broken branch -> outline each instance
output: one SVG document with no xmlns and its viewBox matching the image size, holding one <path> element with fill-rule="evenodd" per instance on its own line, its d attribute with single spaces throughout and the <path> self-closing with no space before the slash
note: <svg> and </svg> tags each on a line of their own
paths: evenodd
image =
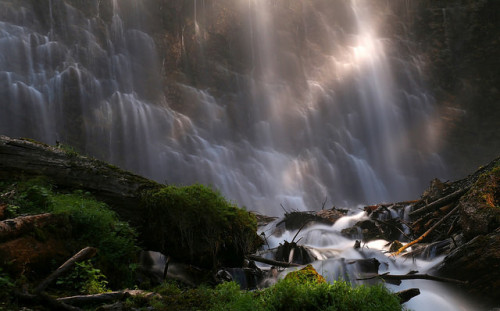
<svg viewBox="0 0 500 311">
<path fill-rule="evenodd" d="M 457 206 L 452 210 L 440 220 L 430 228 L 423 234 L 420 237 L 413 241 L 407 244 L 402 247 L 396 252 L 391 255 L 395 256 L 398 255 L 406 249 L 411 246 L 421 241 L 426 237 L 436 228 L 452 215 L 454 212 L 458 210 L 458 206 Z"/>
<path fill-rule="evenodd" d="M 439 199 L 418 209 L 413 211 L 409 214 L 411 217 L 420 215 L 428 211 L 431 211 L 438 208 L 451 202 L 465 193 L 470 188 L 466 188 L 455 191 L 454 193 L 453 193 Z"/>
<path fill-rule="evenodd" d="M 443 282 L 452 283 L 460 285 L 464 285 L 468 284 L 468 282 L 455 279 L 440 277 L 430 275 L 426 274 L 411 274 L 401 275 L 381 274 L 377 274 L 375 275 L 374 275 L 362 278 L 358 278 L 357 280 L 368 280 L 376 278 L 380 278 L 386 280 L 401 280 L 418 279 L 422 279 Z"/>
<path fill-rule="evenodd" d="M 254 255 L 247 255 L 247 257 L 248 259 L 263 263 L 276 266 L 283 267 L 295 267 L 300 266 L 299 264 L 291 263 L 290 263 L 279 261 L 268 259 Z"/>
<path fill-rule="evenodd" d="M 35 289 L 35 293 L 38 295 L 49 286 L 51 282 L 58 278 L 58 277 L 72 268 L 76 262 L 83 261 L 93 257 L 96 253 L 98 249 L 91 247 L 86 247 L 80 251 L 68 260 L 55 271 L 48 276 L 45 280 L 41 282 L 37 288 Z"/>
</svg>

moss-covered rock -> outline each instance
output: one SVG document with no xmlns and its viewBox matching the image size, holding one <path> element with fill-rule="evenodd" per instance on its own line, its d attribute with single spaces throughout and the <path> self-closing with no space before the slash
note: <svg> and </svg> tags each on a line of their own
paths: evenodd
<svg viewBox="0 0 500 311">
<path fill-rule="evenodd" d="M 493 169 L 481 175 L 468 193 L 461 198 L 460 203 L 460 223 L 463 229 L 464 234 L 466 238 L 470 239 L 478 235 L 487 234 L 497 229 L 500 225 L 500 162 Z"/>
<path fill-rule="evenodd" d="M 307 266 L 299 270 L 288 273 L 285 278 L 287 280 L 294 280 L 299 282 L 302 283 L 312 282 L 317 283 L 326 283 L 326 282 L 325 278 L 321 275 L 314 269 L 312 265 L 307 265 Z"/>
<path fill-rule="evenodd" d="M 203 267 L 211 268 L 220 264 L 231 266 L 241 265 L 245 254 L 253 252 L 261 244 L 261 240 L 256 233 L 257 223 L 254 215 L 226 200 L 221 194 L 202 185 L 198 184 L 186 187 L 167 186 L 158 190 L 146 191 L 143 196 L 143 204 L 148 222 L 144 231 L 149 238 L 146 242 L 151 249 L 158 249 L 167 254 L 184 262 L 188 262 Z"/>
</svg>

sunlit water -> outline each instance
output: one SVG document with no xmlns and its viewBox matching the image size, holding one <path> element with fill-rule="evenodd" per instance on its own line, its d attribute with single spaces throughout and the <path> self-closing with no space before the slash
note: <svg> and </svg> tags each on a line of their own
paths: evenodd
<svg viewBox="0 0 500 311">
<path fill-rule="evenodd" d="M 295 236 L 295 241 L 300 240 L 298 245 L 304 246 L 310 249 L 317 259 L 312 265 L 329 283 L 341 279 L 348 281 L 354 286 L 364 284 L 373 284 L 374 280 L 367 281 L 357 280 L 367 275 L 357 269 L 356 265 L 352 264 L 352 260 L 376 258 L 380 263 L 378 271 L 381 274 L 388 272 L 394 275 L 403 275 L 415 270 L 420 274 L 434 274 L 432 269 L 442 261 L 443 257 L 437 257 L 426 260 L 397 257 L 391 256 L 388 251 L 388 241 L 378 240 L 363 244 L 359 250 L 354 248 L 355 240 L 349 239 L 341 235 L 340 231 L 353 225 L 357 222 L 367 218 L 364 212 L 342 218 L 333 225 L 308 225 L 297 234 L 297 230 L 290 231 L 276 226 L 281 220 L 281 218 L 263 227 L 259 228 L 259 232 L 265 232 L 267 244 L 261 252 L 262 257 L 273 258 L 272 252 L 267 251 L 277 247 L 285 241 L 291 242 Z M 472 298 L 459 288 L 450 284 L 427 280 L 403 280 L 401 285 L 384 284 L 391 290 L 395 292 L 411 288 L 420 288 L 420 294 L 404 304 L 408 308 L 416 311 L 439 310 L 464 310 L 472 311 L 489 309 L 474 303 Z M 282 278 L 288 273 L 302 267 L 285 269 L 278 277 Z M 267 269 L 269 265 L 259 264 L 262 268 Z"/>
<path fill-rule="evenodd" d="M 182 104 L 174 106 L 165 98 L 160 74 L 161 64 L 154 41 L 148 31 L 144 5 L 141 1 L 112 1 L 112 7 L 106 11 L 101 1 L 86 1 L 89 13 L 85 14 L 71 5 L 72 1 L 53 0 L 46 2 L 4 1 L 0 3 L 0 133 L 17 137 L 31 137 L 50 144 L 60 142 L 80 147 L 86 153 L 163 182 L 186 184 L 201 182 L 219 188 L 224 195 L 249 209 L 272 215 L 281 214 L 282 208 L 303 210 L 319 209 L 326 197 L 329 205 L 346 206 L 353 204 L 409 199 L 421 192 L 430 179 L 442 172 L 436 144 L 439 135 L 432 98 L 418 80 L 419 59 L 395 53 L 393 41 L 379 35 L 379 29 L 389 14 L 384 7 L 363 0 L 315 2 L 297 1 L 238 0 L 226 3 L 237 15 L 239 36 L 246 52 L 241 61 L 249 64 L 250 69 L 239 74 L 222 62 L 214 66 L 234 84 L 225 94 L 184 84 L 176 85 L 183 98 Z M 206 12 L 215 5 L 212 1 L 192 0 L 191 5 L 196 48 L 202 65 L 210 60 L 205 55 L 211 21 Z"/>
</svg>

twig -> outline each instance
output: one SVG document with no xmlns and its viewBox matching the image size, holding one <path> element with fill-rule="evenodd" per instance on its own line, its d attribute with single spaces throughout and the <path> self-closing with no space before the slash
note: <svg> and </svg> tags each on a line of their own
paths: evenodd
<svg viewBox="0 0 500 311">
<path fill-rule="evenodd" d="M 398 255 L 403 251 L 409 247 L 421 241 L 426 237 L 436 228 L 452 215 L 454 212 L 458 210 L 458 206 L 457 206 L 452 210 L 440 220 L 430 228 L 423 234 L 420 237 L 413 241 L 407 244 L 402 247 L 396 252 L 391 255 L 395 256 Z"/>
<path fill-rule="evenodd" d="M 270 259 L 268 259 L 254 255 L 247 255 L 247 257 L 248 259 L 263 263 L 276 266 L 283 267 L 295 267 L 300 266 L 299 264 L 283 262 Z"/>
<path fill-rule="evenodd" d="M 461 285 L 465 285 L 469 283 L 468 282 L 455 279 L 440 277 L 430 275 L 426 274 L 411 274 L 401 275 L 381 274 L 378 274 L 374 275 L 362 278 L 357 278 L 357 280 L 368 280 L 376 278 L 381 278 L 385 280 L 402 280 L 417 279 L 421 279 L 437 281 L 442 282 L 453 283 Z"/>
<path fill-rule="evenodd" d="M 324 210 L 327 200 L 327 196 L 326 195 L 325 200 L 322 204 L 322 209 L 320 210 Z"/>
<path fill-rule="evenodd" d="M 294 241 L 297 236 L 300 232 L 305 226 L 305 225 L 309 223 L 307 222 L 305 222 L 299 229 L 293 238 L 291 242 L 292 243 L 294 243 Z"/>
<path fill-rule="evenodd" d="M 285 213 L 285 215 L 289 213 L 285 208 L 283 205 L 283 204 L 280 203 L 280 205 L 284 211 Z"/>
</svg>

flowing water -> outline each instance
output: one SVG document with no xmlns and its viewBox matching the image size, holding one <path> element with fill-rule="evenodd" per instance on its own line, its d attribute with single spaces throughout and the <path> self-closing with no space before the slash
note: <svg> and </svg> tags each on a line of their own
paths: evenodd
<svg viewBox="0 0 500 311">
<path fill-rule="evenodd" d="M 307 225 L 303 230 L 284 230 L 284 224 L 279 225 L 282 219 L 278 219 L 259 229 L 265 234 L 267 243 L 261 255 L 273 259 L 273 252 L 269 251 L 275 249 L 285 241 L 300 240 L 297 244 L 306 247 L 315 257 L 312 266 L 329 282 L 342 279 L 356 285 L 365 284 L 374 284 L 374 280 L 357 280 L 372 275 L 377 271 L 368 271 L 361 265 L 356 264 L 356 260 L 363 260 L 375 258 L 380 264 L 378 270 L 379 274 L 389 273 L 393 275 L 403 275 L 415 270 L 420 274 L 426 274 L 434 275 L 433 269 L 442 261 L 443 257 L 435 256 L 431 254 L 427 256 L 418 256 L 414 258 L 391 257 L 389 251 L 389 241 L 377 240 L 362 244 L 360 249 L 354 249 L 355 240 L 347 238 L 341 234 L 341 230 L 352 226 L 357 222 L 368 218 L 363 211 L 340 219 L 333 225 Z M 400 285 L 391 285 L 389 280 L 385 286 L 395 292 L 413 288 L 420 288 L 420 294 L 404 304 L 410 310 L 461 310 L 465 311 L 486 310 L 489 309 L 476 303 L 458 287 L 445 283 L 426 280 L 403 280 Z M 300 268 L 288 268 L 280 274 L 279 278 L 283 277 L 288 273 Z M 262 268 L 270 267 L 262 264 Z"/>
<path fill-rule="evenodd" d="M 55 0 L 43 1 L 1 0 L 0 8 L 0 134 L 18 137 L 31 137 L 53 145 L 57 141 L 78 147 L 83 152 L 163 182 L 185 184 L 197 182 L 213 185 L 231 200 L 268 215 L 281 215 L 282 208 L 304 210 L 320 209 L 325 200 L 338 206 L 411 199 L 421 193 L 428 180 L 443 173 L 438 153 L 439 129 L 432 99 L 420 81 L 418 56 L 398 53 L 398 47 L 402 42 L 382 36 L 391 13 L 385 1 L 353 0 L 308 1 L 252 0 L 225 1 L 229 8 L 237 17 L 233 22 L 238 34 L 235 50 L 243 51 L 237 58 L 244 70 L 221 62 L 214 67 L 230 81 L 223 88 L 216 90 L 183 80 L 174 86 L 182 93 L 182 105 L 176 105 L 165 97 L 162 76 L 165 72 L 149 27 L 150 18 L 143 1 L 85 1 Z M 386 270 L 404 273 L 416 267 L 423 273 L 436 261 L 404 262 L 392 259 L 375 250 L 380 248 L 380 243 L 358 251 L 352 248 L 353 241 L 340 237 L 337 226 L 310 228 L 301 233 L 303 243 L 315 249 L 320 259 L 313 265 L 330 279 L 349 275 L 338 259 L 379 258 Z M 187 57 L 189 40 L 194 40 L 199 67 L 212 64 L 209 57 L 211 29 L 223 21 L 211 20 L 210 10 L 216 10 L 218 1 L 192 0 L 190 17 L 182 29 L 180 53 Z M 407 305 L 416 310 L 472 310 L 446 287 L 418 281 L 405 281 L 406 286 L 420 287 L 425 292 Z M 272 245 L 294 236 L 295 232 L 284 232 L 281 236 L 270 237 Z M 193 27 L 193 37 L 189 37 L 189 27 Z"/>
<path fill-rule="evenodd" d="M 184 83 L 176 86 L 183 95 L 182 105 L 174 107 L 164 96 L 160 70 L 161 66 L 154 41 L 148 31 L 148 17 L 142 1 L 90 1 L 78 10 L 71 1 L 55 0 L 35 3 L 20 1 L 1 1 L 0 40 L 0 94 L 1 98 L 0 133 L 16 137 L 31 137 L 53 145 L 57 141 L 75 146 L 86 153 L 163 182 L 185 184 L 197 182 L 213 185 L 229 198 L 250 209 L 277 216 L 282 212 L 281 205 L 288 209 L 318 209 L 327 197 L 329 205 L 346 206 L 353 204 L 409 199 L 419 194 L 429 180 L 442 172 L 435 142 L 438 137 L 434 120 L 433 100 L 418 81 L 419 59 L 396 53 L 391 40 L 378 37 L 379 29 L 388 15 L 383 8 L 362 0 L 325 2 L 250 0 L 231 1 L 228 5 L 238 16 L 240 36 L 246 52 L 238 56 L 250 69 L 239 73 L 228 66 L 217 64 L 233 83 L 226 94 Z M 215 6 L 213 1 L 192 0 L 192 17 L 199 64 L 208 64 L 207 39 L 211 22 L 206 9 Z M 183 30 L 183 45 L 189 39 Z"/>
</svg>

